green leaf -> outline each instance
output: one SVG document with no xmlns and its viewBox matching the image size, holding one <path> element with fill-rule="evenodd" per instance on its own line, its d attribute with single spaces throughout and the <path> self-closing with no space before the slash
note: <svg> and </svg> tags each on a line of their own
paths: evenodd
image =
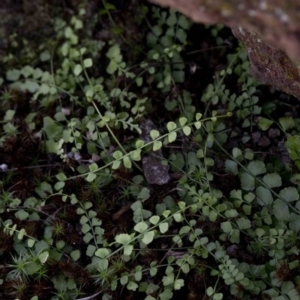
<svg viewBox="0 0 300 300">
<path fill-rule="evenodd" d="M 140 222 L 138 223 L 134 226 L 134 230 L 140 233 L 141 233 L 145 232 L 148 228 L 148 225 L 144 222 Z"/>
<path fill-rule="evenodd" d="M 96 250 L 95 255 L 96 256 L 101 258 L 105 258 L 106 257 L 110 254 L 110 250 L 106 248 L 100 248 Z"/>
<path fill-rule="evenodd" d="M 24 66 L 21 70 L 21 74 L 26 78 L 30 76 L 33 72 L 34 70 L 31 66 L 28 65 Z"/>
<path fill-rule="evenodd" d="M 93 172 L 97 171 L 98 167 L 99 166 L 95 163 L 93 163 L 89 165 L 89 169 L 92 173 Z"/>
<path fill-rule="evenodd" d="M 234 147 L 232 151 L 232 156 L 235 158 L 237 158 L 242 155 L 242 151 L 238 148 Z"/>
<path fill-rule="evenodd" d="M 232 227 L 231 222 L 227 221 L 226 222 L 222 222 L 221 225 L 221 229 L 224 231 L 222 232 L 229 233 L 231 232 L 233 228 Z"/>
<path fill-rule="evenodd" d="M 261 117 L 259 120 L 258 124 L 260 128 L 264 131 L 269 129 L 269 128 L 273 123 L 273 121 L 265 118 Z"/>
<path fill-rule="evenodd" d="M 135 161 L 140 161 L 141 159 L 141 149 L 139 149 L 132 151 L 130 154 L 130 158 Z"/>
<path fill-rule="evenodd" d="M 91 230 L 91 226 L 90 225 L 86 223 L 86 224 L 83 225 L 81 229 L 82 233 L 86 234 L 88 232 Z"/>
<path fill-rule="evenodd" d="M 206 289 L 206 293 L 209 297 L 213 295 L 215 291 L 214 290 L 211 286 Z"/>
<path fill-rule="evenodd" d="M 159 294 L 159 296 L 160 300 L 168 300 L 172 299 L 173 295 L 172 291 L 168 288 L 165 288 L 163 292 Z"/>
<path fill-rule="evenodd" d="M 215 138 L 213 134 L 214 133 L 209 132 L 209 134 L 207 136 L 206 143 L 206 147 L 211 148 L 213 145 Z"/>
<path fill-rule="evenodd" d="M 156 140 L 160 135 L 159 131 L 155 130 L 151 130 L 150 133 L 150 137 L 151 135 L 152 140 Z"/>
<path fill-rule="evenodd" d="M 113 157 L 116 159 L 120 159 L 123 155 L 121 151 L 118 150 L 113 153 Z"/>
<path fill-rule="evenodd" d="M 70 44 L 67 42 L 65 42 L 61 47 L 61 52 L 63 56 L 67 56 L 69 52 L 70 48 Z M 43 61 L 42 58 L 41 60 Z"/>
<path fill-rule="evenodd" d="M 176 70 L 178 71 L 173 71 L 172 74 L 173 80 L 176 82 L 184 82 L 185 76 L 185 72 L 181 70 Z"/>
<path fill-rule="evenodd" d="M 179 122 L 182 128 L 187 122 L 187 118 L 183 117 L 181 117 L 180 119 L 179 117 Z"/>
<path fill-rule="evenodd" d="M 162 147 L 162 142 L 160 141 L 154 141 L 153 144 L 153 151 L 156 151 L 161 149 Z"/>
<path fill-rule="evenodd" d="M 199 121 L 198 121 L 194 123 L 194 125 L 196 129 L 200 129 L 202 125 L 203 124 Z"/>
<path fill-rule="evenodd" d="M 177 127 L 176 123 L 174 122 L 168 122 L 167 124 L 167 128 L 169 132 L 174 131 Z"/>
<path fill-rule="evenodd" d="M 175 141 L 177 137 L 177 133 L 176 132 L 172 132 L 168 134 L 168 139 L 169 143 L 171 143 Z"/>
<path fill-rule="evenodd" d="M 149 231 L 145 233 L 142 239 L 142 242 L 147 245 L 153 241 L 154 235 L 154 231 L 152 230 L 153 231 Z"/>
<path fill-rule="evenodd" d="M 109 64 L 106 69 L 106 70 L 108 74 L 114 74 L 115 72 L 118 68 L 118 64 L 113 60 L 111 60 Z"/>
<path fill-rule="evenodd" d="M 154 276 L 157 274 L 158 268 L 156 267 L 151 267 L 149 271 L 151 276 L 153 277 Z"/>
<path fill-rule="evenodd" d="M 166 276 L 164 276 L 162 282 L 163 280 L 163 285 L 166 286 L 171 285 L 169 284 L 173 284 L 174 280 L 174 273 L 171 273 Z"/>
<path fill-rule="evenodd" d="M 294 187 L 289 187 L 282 189 L 279 194 L 281 198 L 288 202 L 291 202 L 299 200 L 299 195 L 298 190 Z"/>
<path fill-rule="evenodd" d="M 151 224 L 155 225 L 159 222 L 160 218 L 159 216 L 155 215 L 153 216 L 149 219 L 150 223 L 153 223 Z"/>
<path fill-rule="evenodd" d="M 108 265 L 109 265 L 108 259 L 99 259 L 97 262 L 97 269 L 104 270 L 106 271 L 108 269 Z"/>
<path fill-rule="evenodd" d="M 18 240 L 22 240 L 24 236 L 25 234 L 26 236 L 26 232 L 24 228 L 23 228 L 19 231 L 18 236 Z"/>
<path fill-rule="evenodd" d="M 186 30 L 190 28 L 191 22 L 191 21 L 187 19 L 184 15 L 180 14 L 180 17 L 179 15 L 177 24 L 182 27 L 182 28 Z"/>
<path fill-rule="evenodd" d="M 136 84 L 138 87 L 142 86 L 143 82 L 143 78 L 142 77 L 138 77 L 137 79 L 136 77 Z"/>
<path fill-rule="evenodd" d="M 92 98 L 94 95 L 94 89 L 91 87 L 90 87 L 86 90 L 85 94 L 87 98 Z M 93 99 L 90 99 L 90 103 L 91 101 Z"/>
<path fill-rule="evenodd" d="M 238 229 L 233 229 L 233 230 L 230 234 L 230 241 L 233 243 L 238 244 L 240 241 L 240 230 Z"/>
<path fill-rule="evenodd" d="M 182 201 L 180 201 L 178 202 L 178 206 L 182 212 L 183 211 L 186 209 L 186 203 Z"/>
<path fill-rule="evenodd" d="M 39 93 L 43 95 L 45 95 L 49 94 L 50 90 L 50 86 L 48 84 L 42 83 L 40 87 L 39 88 Z"/>
<path fill-rule="evenodd" d="M 75 250 L 71 252 L 70 255 L 73 260 L 76 261 L 80 258 L 81 255 L 80 250 Z"/>
<path fill-rule="evenodd" d="M 181 214 L 182 213 L 177 213 L 173 214 L 173 217 L 176 222 L 182 222 L 183 218 Z"/>
<path fill-rule="evenodd" d="M 256 228 L 255 232 L 257 236 L 257 237 L 261 238 L 265 233 L 265 230 L 264 230 L 260 228 Z"/>
<path fill-rule="evenodd" d="M 189 136 L 191 133 L 191 127 L 187 126 L 184 126 L 182 129 L 184 134 L 187 136 Z"/>
<path fill-rule="evenodd" d="M 93 235 L 89 232 L 88 233 L 84 235 L 83 239 L 86 244 L 90 244 L 88 243 L 93 239 Z"/>
<path fill-rule="evenodd" d="M 184 274 L 188 274 L 190 270 L 189 264 L 185 263 L 181 265 L 181 269 Z"/>
<path fill-rule="evenodd" d="M 244 155 L 245 159 L 252 160 L 254 156 L 254 154 L 252 150 L 248 148 L 246 148 L 244 152 Z"/>
<path fill-rule="evenodd" d="M 85 210 L 86 210 L 90 209 L 93 205 L 93 203 L 91 202 L 84 202 L 84 206 Z"/>
<path fill-rule="evenodd" d="M 217 220 L 218 214 L 218 213 L 214 211 L 210 211 L 209 214 L 209 220 L 213 222 Z"/>
<path fill-rule="evenodd" d="M 114 44 L 114 45 L 110 47 L 106 55 L 107 57 L 111 59 L 113 58 L 119 61 L 120 61 L 121 57 L 120 46 L 118 44 Z"/>
<path fill-rule="evenodd" d="M 49 60 L 51 58 L 50 53 L 48 50 L 44 50 L 40 55 L 40 60 L 43 62 Z"/>
<path fill-rule="evenodd" d="M 5 114 L 4 119 L 5 122 L 10 121 L 12 120 L 15 114 L 15 110 L 7 110 Z"/>
<path fill-rule="evenodd" d="M 283 118 L 279 118 L 279 122 L 283 129 L 283 131 L 285 131 L 291 129 L 295 127 L 295 122 L 293 118 L 291 117 L 281 117 Z"/>
<path fill-rule="evenodd" d="M 89 172 L 87 177 L 86 178 L 87 181 L 90 182 L 91 182 L 97 177 L 95 173 Z"/>
<path fill-rule="evenodd" d="M 191 231 L 191 227 L 186 225 L 186 226 L 181 227 L 180 231 L 179 232 L 180 237 L 181 236 L 190 232 Z"/>
<path fill-rule="evenodd" d="M 29 213 L 22 209 L 18 210 L 15 214 L 16 218 L 17 218 L 22 221 L 27 219 L 29 215 Z"/>
<path fill-rule="evenodd" d="M 124 163 L 125 168 L 130 169 L 132 167 L 132 163 L 130 157 L 127 155 L 128 156 L 124 156 L 123 161 L 123 165 Z"/>
<path fill-rule="evenodd" d="M 173 27 L 177 22 L 177 18 L 175 12 L 173 11 L 172 10 L 169 16 L 166 21 L 166 22 L 169 27 Z"/>
<path fill-rule="evenodd" d="M 174 283 L 174 290 L 178 290 L 182 288 L 184 285 L 184 280 L 182 279 L 176 279 Z"/>
<path fill-rule="evenodd" d="M 154 35 L 158 37 L 159 36 L 161 35 L 163 31 L 162 30 L 161 26 L 157 25 L 156 25 L 152 27 L 152 31 Z"/>
<path fill-rule="evenodd" d="M 296 232 L 299 232 L 300 230 L 300 221 L 299 214 L 296 214 L 292 212 L 289 219 L 289 228 L 292 230 Z"/>
<path fill-rule="evenodd" d="M 143 147 L 145 143 L 143 140 L 137 140 L 135 144 L 135 147 L 138 149 Z"/>
<path fill-rule="evenodd" d="M 227 172 L 231 172 L 232 174 L 237 175 L 238 173 L 238 166 L 236 161 L 231 160 L 227 159 L 225 162 L 225 169 Z"/>
<path fill-rule="evenodd" d="M 40 264 L 44 264 L 47 260 L 49 256 L 49 252 L 47 251 L 46 251 L 42 252 L 42 253 L 38 255 L 39 261 L 42 263 Z"/>
<path fill-rule="evenodd" d="M 19 70 L 15 69 L 11 70 L 10 70 L 6 72 L 6 79 L 9 81 L 17 81 L 19 78 L 21 74 Z"/>
<path fill-rule="evenodd" d="M 123 275 L 120 280 L 121 285 L 124 285 L 128 283 L 128 276 L 127 275 Z"/>
<path fill-rule="evenodd" d="M 90 219 L 94 220 L 97 215 L 97 212 L 92 210 L 90 210 L 89 212 L 88 210 L 88 215 L 89 219 Z"/>
<path fill-rule="evenodd" d="M 84 68 L 88 68 L 92 66 L 93 64 L 93 62 L 91 58 L 88 58 L 83 61 Z"/>
<path fill-rule="evenodd" d="M 117 161 L 114 161 L 112 165 L 112 169 L 116 170 L 117 169 L 120 167 L 121 163 L 121 161 L 119 160 L 115 160 Z"/>
<path fill-rule="evenodd" d="M 136 266 L 135 270 L 134 271 L 134 277 L 136 281 L 141 281 L 142 277 L 142 266 Z"/>
<path fill-rule="evenodd" d="M 61 250 L 64 246 L 65 248 L 65 244 L 66 244 L 64 241 L 60 240 L 61 241 L 57 241 L 56 244 L 57 249 Z"/>
<path fill-rule="evenodd" d="M 75 76 L 79 76 L 83 69 L 81 65 L 79 64 L 77 64 L 74 69 L 73 72 Z"/>
<path fill-rule="evenodd" d="M 33 70 L 33 78 L 35 79 L 39 79 L 42 75 L 43 73 L 41 69 L 39 68 L 37 68 Z"/>
<path fill-rule="evenodd" d="M 30 93 L 34 93 L 39 90 L 40 87 L 38 83 L 32 80 L 29 80 L 27 79 L 24 84 L 24 86 Z M 50 92 L 50 89 L 49 90 Z"/>
<path fill-rule="evenodd" d="M 167 222 L 163 222 L 159 224 L 159 229 L 162 234 L 163 234 L 168 231 L 169 225 Z"/>
<path fill-rule="evenodd" d="M 148 68 L 149 75 L 150 74 L 154 74 L 155 72 L 155 67 L 152 66 Z"/>
<path fill-rule="evenodd" d="M 213 295 L 213 300 L 222 300 L 223 298 L 223 293 L 217 293 Z"/>
<path fill-rule="evenodd" d="M 27 242 L 28 247 L 30 248 L 34 246 L 35 242 L 35 240 L 33 239 L 28 239 Z"/>
<path fill-rule="evenodd" d="M 261 161 L 253 161 L 249 163 L 247 168 L 248 168 L 249 171 L 253 173 L 253 175 L 258 175 L 262 174 L 266 172 L 266 168 L 264 163 Z"/>
<path fill-rule="evenodd" d="M 276 173 L 269 173 L 271 174 L 266 174 L 263 178 L 263 180 L 268 186 L 270 188 L 278 187 L 282 185 L 281 177 Z"/>
<path fill-rule="evenodd" d="M 132 239 L 130 235 L 128 234 L 120 234 L 116 236 L 115 239 L 117 243 L 125 245 L 131 242 Z"/>
<path fill-rule="evenodd" d="M 61 172 L 57 174 L 56 177 L 59 181 L 66 181 L 67 180 L 67 176 L 63 173 Z"/>
<path fill-rule="evenodd" d="M 76 213 L 80 215 L 85 213 L 85 211 L 81 208 L 77 208 Z"/>
<path fill-rule="evenodd" d="M 262 206 L 267 206 L 272 204 L 273 202 L 273 198 L 272 194 L 270 190 L 264 187 L 260 186 L 256 189 L 257 202 Z"/>
<path fill-rule="evenodd" d="M 93 217 L 92 220 L 92 226 L 99 226 L 103 223 L 102 222 L 100 219 L 96 218 Z M 101 232 L 98 234 L 102 234 L 102 231 L 103 229 L 99 227 L 98 227 L 96 228 L 95 229 L 96 234 L 98 230 L 98 232 Z M 89 215 L 90 215 L 92 211 L 89 211 Z M 96 215 L 96 212 L 95 213 Z"/>
<path fill-rule="evenodd" d="M 50 117 L 46 116 L 43 120 L 43 128 L 46 133 L 49 140 L 53 139 L 56 137 L 61 135 L 63 129 L 61 125 L 60 125 Z"/>
<path fill-rule="evenodd" d="M 95 246 L 90 244 L 90 246 L 89 244 L 86 251 L 86 255 L 90 257 L 92 257 L 94 254 L 96 250 L 96 247 Z"/>
<path fill-rule="evenodd" d="M 238 219 L 237 218 L 236 222 L 240 229 L 242 230 L 251 228 L 251 222 L 247 219 L 242 217 Z"/>
<path fill-rule="evenodd" d="M 137 198 L 141 200 L 146 200 L 150 198 L 150 190 L 147 188 L 145 187 L 144 186 L 138 195 Z"/>
<path fill-rule="evenodd" d="M 131 281 L 127 284 L 127 288 L 128 290 L 137 291 L 135 290 L 139 287 L 138 286 L 135 282 Z"/>
<path fill-rule="evenodd" d="M 83 24 L 82 20 L 79 19 L 74 16 L 73 16 L 71 20 L 71 24 L 74 26 L 75 30 L 81 29 L 83 28 Z"/>
<path fill-rule="evenodd" d="M 281 200 L 280 199 L 276 199 L 274 202 L 273 207 L 273 212 L 276 218 L 280 221 L 288 221 L 290 216 L 289 208 L 288 205 Z"/>
<path fill-rule="evenodd" d="M 186 32 L 183 29 L 179 28 L 178 28 L 176 32 L 176 37 L 182 44 L 186 42 L 187 36 Z"/>
<path fill-rule="evenodd" d="M 124 253 L 123 254 L 127 256 L 130 256 L 133 250 L 133 245 L 124 245 Z"/>
<path fill-rule="evenodd" d="M 62 190 L 65 185 L 65 182 L 59 182 L 61 181 L 57 182 L 54 186 L 54 189 L 57 191 L 61 190 L 61 188 Z"/>
<path fill-rule="evenodd" d="M 255 178 L 247 173 L 243 173 L 241 176 L 241 185 L 242 189 L 246 190 L 247 191 L 253 190 L 255 187 Z"/>
<path fill-rule="evenodd" d="M 202 114 L 200 113 L 196 113 L 195 119 L 198 121 L 202 118 Z"/>
</svg>

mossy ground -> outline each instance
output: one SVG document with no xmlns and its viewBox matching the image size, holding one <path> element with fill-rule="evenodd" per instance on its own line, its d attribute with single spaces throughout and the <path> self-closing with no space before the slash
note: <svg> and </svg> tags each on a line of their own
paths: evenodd
<svg viewBox="0 0 300 300">
<path fill-rule="evenodd" d="M 234 110 L 233 117 L 222 120 L 223 126 L 213 132 L 217 136 L 224 131 L 227 137 L 222 143 L 223 151 L 218 147 L 207 148 L 203 146 L 206 142 L 195 135 L 187 136 L 183 135 L 174 143 L 163 148 L 161 153 L 166 159 L 179 154 L 186 160 L 182 169 L 171 168 L 170 179 L 165 185 L 151 185 L 145 180 L 134 185 L 135 176 L 144 175 L 139 168 L 121 166 L 107 175 L 99 176 L 94 182 L 88 182 L 78 174 L 77 169 L 91 158 L 87 145 L 82 146 L 80 161 L 74 158 L 63 161 L 57 154 L 45 152 L 45 133 L 41 133 L 44 118 L 57 114 L 57 103 L 68 108 L 72 117 L 83 119 L 86 113 L 86 105 L 81 98 L 75 103 L 70 102 L 68 93 L 57 93 L 57 100 L 44 105 L 36 101 L 31 101 L 32 94 L 11 89 L 5 77 L 6 71 L 26 65 L 39 66 L 38 58 L 48 44 L 53 47 L 52 63 L 47 67 L 55 69 L 57 64 L 55 51 L 62 41 L 56 39 L 53 27 L 54 19 L 58 17 L 67 22 L 78 13 L 82 1 L 36 1 L 32 7 L 31 2 L 23 0 L 11 5 L 8 1 L 1 4 L 0 49 L 3 59 L 0 60 L 2 82 L 1 117 L 4 121 L 7 110 L 15 111 L 11 121 L 17 130 L 17 134 L 8 134 L 9 128 L 1 130 L 4 136 L 0 150 L 0 165 L 7 165 L 8 169 L 2 169 L 0 176 L 1 189 L 0 218 L 2 225 L 8 220 L 19 230 L 23 228 L 28 236 L 40 241 L 47 240 L 47 230 L 51 230 L 52 247 L 62 250 L 60 258 L 53 254 L 42 264 L 44 257 L 38 257 L 37 269 L 26 269 L 22 274 L 22 267 L 16 267 L 16 261 L 23 246 L 16 236 L 0 231 L 0 277 L 2 284 L 0 295 L 1 299 L 30 299 L 33 295 L 45 300 L 56 294 L 58 299 L 73 299 L 95 294 L 102 288 L 111 299 L 145 299 L 143 291 L 126 289 L 119 284 L 113 292 L 107 279 L 134 270 L 137 266 L 155 263 L 166 265 L 170 256 L 183 255 L 193 243 L 186 236 L 183 240 L 185 246 L 181 249 L 174 241 L 171 233 L 177 232 L 179 227 L 175 222 L 170 227 L 170 235 L 153 240 L 151 247 L 135 259 L 123 262 L 119 254 L 110 259 L 111 272 L 107 278 L 99 276 L 86 268 L 90 264 L 89 243 L 85 242 L 78 206 L 62 200 L 62 195 L 54 192 L 52 187 L 57 183 L 57 174 L 63 173 L 68 178 L 63 189 L 64 195 L 75 195 L 82 207 L 91 202 L 101 223 L 102 238 L 111 244 L 117 235 L 131 232 L 135 224 L 132 206 L 143 185 L 151 194 L 143 204 L 143 209 L 154 213 L 169 203 L 179 203 L 184 197 L 179 191 L 186 183 L 200 189 L 207 185 L 207 174 L 197 170 L 200 158 L 194 166 L 192 160 L 199 149 L 205 149 L 207 157 L 215 161 L 209 172 L 213 175 L 206 191 L 220 190 L 227 205 L 232 199 L 231 191 L 241 189 L 241 174 L 229 172 L 225 162 L 229 154 L 237 147 L 244 153 L 248 149 L 267 166 L 269 172 L 279 172 L 283 182 L 281 187 L 275 187 L 275 192 L 288 185 L 291 176 L 298 171 L 286 154 L 284 143 L 287 133 L 274 126 L 273 131 L 261 129 L 259 121 L 262 117 L 278 120 L 282 117 L 292 117 L 295 121 L 294 131 L 298 129 L 298 100 L 255 83 L 255 95 L 259 103 Z M 187 33 L 187 43 L 182 53 L 185 77 L 184 81 L 173 85 L 166 91 L 154 87 L 153 80 L 145 83 L 146 91 L 144 95 L 150 99 L 145 106 L 145 113 L 134 121 L 140 125 L 145 119 L 150 119 L 158 130 L 163 130 L 167 123 L 191 112 L 200 112 L 210 116 L 213 110 L 226 111 L 228 103 L 220 99 L 214 103 L 203 98 L 207 91 L 208 83 L 216 85 L 222 80 L 230 94 L 250 93 L 234 72 L 223 77 L 222 72 L 228 69 L 228 56 L 236 53 L 238 42 L 227 28 L 214 29 L 198 24 L 193 24 Z M 79 34 L 84 38 L 85 30 L 91 31 L 90 38 L 107 42 L 113 40 L 121 45 L 124 62 L 139 64 L 144 53 L 148 28 L 147 23 L 154 20 L 153 15 L 145 12 L 147 19 L 141 18 L 141 1 L 116 2 L 109 14 L 96 15 L 103 7 L 104 2 L 88 1 L 84 21 L 85 26 Z M 183 275 L 185 286 L 174 293 L 172 299 L 211 299 L 206 292 L 207 287 L 216 285 L 216 290 L 224 295 L 223 299 L 239 299 L 245 290 L 243 285 L 237 283 L 234 297 L 229 285 L 214 282 L 216 277 L 211 275 L 211 268 L 219 268 L 213 256 L 200 255 L 189 273 Z M 256 240 L 244 230 L 240 234 L 239 242 L 235 243 L 228 237 L 222 239 L 222 245 L 232 259 L 251 265 L 266 265 L 270 260 L 268 251 L 253 244 Z M 214 220 L 186 213 L 186 221 L 196 220 L 195 228 L 200 229 L 214 242 L 220 240 L 223 219 Z M 111 77 L 107 76 L 105 83 L 107 87 L 116 86 L 121 89 L 126 89 L 141 95 L 143 91 L 124 75 Z M 113 131 L 122 145 L 130 149 L 132 140 L 139 138 L 138 133 L 117 126 Z M 280 266 L 273 266 L 282 282 L 292 280 L 300 275 L 299 268 L 290 269 L 279 258 Z M 107 43 L 101 53 L 94 53 L 93 70 L 91 77 L 102 73 L 109 59 L 103 55 L 110 47 Z M 251 212 L 246 212 L 246 207 L 235 206 L 236 210 L 245 215 L 257 226 L 261 206 L 253 206 Z M 72 284 L 75 280 L 81 295 L 70 294 L 63 296 L 64 289 L 59 287 L 59 280 Z M 46 199 L 42 205 L 32 208 L 24 203 L 33 196 Z M 153 280 L 150 276 L 146 281 L 160 286 L 165 272 L 161 269 Z M 36 113 L 33 128 L 25 120 L 30 113 Z M 296 253 L 285 253 L 284 258 L 290 262 L 298 258 Z M 178 96 L 183 94 L 185 89 L 191 95 L 190 100 L 178 100 Z M 118 146 L 113 140 L 106 155 L 110 156 Z M 79 250 L 82 255 L 78 260 L 70 258 L 73 250 Z M 7 280 L 7 274 L 16 269 L 21 272 Z M 261 292 L 250 299 L 268 299 Z M 26 218 L 23 210 L 40 217 Z M 174 108 L 168 110 L 166 102 L 172 105 L 172 101 L 178 101 Z M 71 145 L 65 145 L 65 153 L 70 152 Z M 299 245 L 298 232 L 294 244 Z M 144 8 L 150 11 L 151 6 L 147 3 Z M 110 105 L 121 106 L 116 100 Z M 17 206 L 11 203 L 18 198 Z M 153 292 L 153 297 L 158 297 L 158 292 Z M 66 244 L 60 248 L 61 240 Z M 140 168 L 142 162 L 136 161 Z M 46 182 L 50 187 L 42 186 Z"/>
</svg>

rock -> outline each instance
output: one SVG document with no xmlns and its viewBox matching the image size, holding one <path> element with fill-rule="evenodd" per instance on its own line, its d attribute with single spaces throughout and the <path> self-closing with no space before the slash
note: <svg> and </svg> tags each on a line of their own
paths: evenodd
<svg viewBox="0 0 300 300">
<path fill-rule="evenodd" d="M 251 65 L 251 74 L 261 82 L 272 86 L 300 99 L 300 80 L 299 71 L 295 65 L 282 50 L 272 47 L 262 41 L 261 37 L 257 34 L 246 31 L 245 29 L 232 27 L 232 30 L 235 36 L 245 44 Z"/>
<path fill-rule="evenodd" d="M 145 155 L 142 160 L 142 163 L 144 174 L 149 184 L 163 185 L 168 183 L 170 179 L 169 172 L 169 166 L 165 165 L 162 164 L 162 157 L 157 157 L 153 155 Z"/>
<path fill-rule="evenodd" d="M 163 164 L 164 160 L 161 148 L 160 150 L 155 151 L 151 151 L 146 155 L 143 156 L 142 163 L 144 174 L 149 184 L 163 185 L 168 183 L 170 179 L 169 172 L 169 166 Z M 150 136 L 150 132 L 156 128 L 152 120 L 148 119 L 142 122 L 141 125 L 142 133 L 140 137 L 146 144 L 152 141 Z"/>
</svg>

